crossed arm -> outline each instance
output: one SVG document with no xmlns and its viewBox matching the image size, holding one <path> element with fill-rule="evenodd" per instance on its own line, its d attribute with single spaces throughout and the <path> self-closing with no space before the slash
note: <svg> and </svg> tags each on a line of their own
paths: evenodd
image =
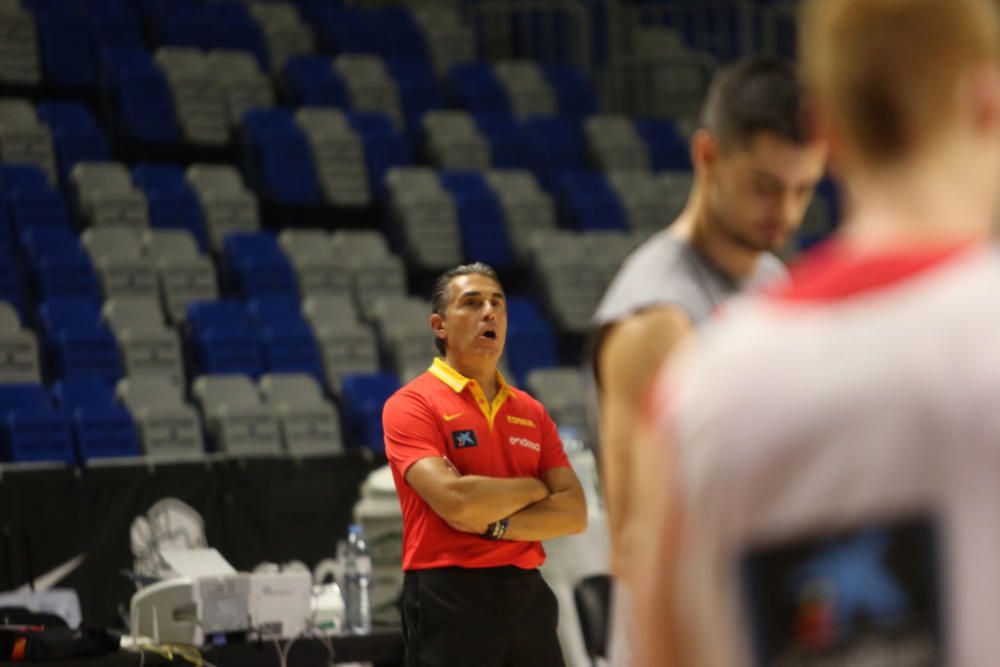
<svg viewBox="0 0 1000 667">
<path fill-rule="evenodd" d="M 440 516 L 452 527 L 463 532 L 483 534 L 489 524 L 504 518 L 509 520 L 504 539 L 519 541 L 544 540 L 583 531 L 586 527 L 586 505 L 582 488 L 574 472 L 569 467 L 557 467 L 543 473 L 542 478 L 496 478 L 477 475 L 461 475 L 445 458 L 427 457 L 411 465 L 406 474 L 406 480 L 431 507 Z"/>
</svg>

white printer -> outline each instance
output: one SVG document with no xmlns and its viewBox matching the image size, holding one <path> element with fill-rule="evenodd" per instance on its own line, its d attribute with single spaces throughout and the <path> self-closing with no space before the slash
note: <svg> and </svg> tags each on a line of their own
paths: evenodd
<svg viewBox="0 0 1000 667">
<path fill-rule="evenodd" d="M 201 645 L 210 635 L 237 632 L 259 632 L 263 637 L 288 638 L 298 636 L 306 629 L 310 612 L 311 578 L 308 572 L 270 572 L 249 574 L 238 572 L 214 549 L 163 550 L 160 554 L 176 575 L 143 588 L 134 594 L 131 601 L 130 616 L 131 633 L 133 637 L 147 636 L 160 643 L 179 643 Z"/>
</svg>

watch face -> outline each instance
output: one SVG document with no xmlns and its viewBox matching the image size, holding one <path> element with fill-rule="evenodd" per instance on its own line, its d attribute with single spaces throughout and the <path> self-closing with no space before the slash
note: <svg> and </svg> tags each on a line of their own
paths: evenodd
<svg viewBox="0 0 1000 667">
<path fill-rule="evenodd" d="M 758 667 L 820 667 L 874 665 L 881 667 L 925 667 L 943 664 L 944 656 L 940 602 L 942 586 L 936 531 L 930 519 L 911 518 L 868 525 L 832 535 L 814 536 L 757 549 L 745 555 L 741 563 L 747 624 Z"/>
</svg>

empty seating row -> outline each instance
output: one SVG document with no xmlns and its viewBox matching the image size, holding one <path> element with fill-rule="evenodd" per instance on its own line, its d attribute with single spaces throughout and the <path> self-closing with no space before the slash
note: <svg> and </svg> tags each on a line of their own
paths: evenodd
<svg viewBox="0 0 1000 667">
<path fill-rule="evenodd" d="M 597 111 L 596 97 L 591 87 L 579 72 L 569 67 L 550 65 L 545 67 L 530 61 L 509 61 L 495 64 L 483 63 L 468 63 L 455 65 L 448 71 L 453 105 L 475 112 L 498 112 L 511 113 L 520 118 L 557 115 L 579 120 Z"/>
<path fill-rule="evenodd" d="M 40 229 L 32 228 L 22 233 L 20 241 L 29 277 L 29 292 L 36 303 L 60 297 L 77 297 L 96 302 L 117 297 L 145 297 L 153 300 L 173 323 L 182 319 L 188 304 L 197 300 L 213 299 L 219 294 L 214 266 L 208 257 L 200 254 L 192 237 L 184 230 L 146 230 L 141 233 L 127 228 L 94 228 L 86 230 L 80 237 L 66 227 L 52 226 Z"/>
<path fill-rule="evenodd" d="M 197 460 L 205 455 L 202 419 L 194 408 L 183 400 L 182 389 L 165 378 L 153 376 L 128 377 L 119 381 L 116 386 L 94 376 L 60 380 L 47 391 L 38 383 L 0 383 L 0 462 L 40 461 L 91 464 L 100 460 L 145 457 L 152 461 L 171 462 Z M 193 385 L 193 394 L 204 420 L 209 444 L 217 451 L 240 456 L 292 454 L 298 456 L 333 454 L 343 450 L 339 416 L 335 407 L 324 398 L 317 383 L 310 376 L 291 374 L 268 374 L 256 384 L 243 375 L 212 375 L 200 377 Z"/>
<path fill-rule="evenodd" d="M 28 86 L 37 85 L 41 79 L 41 67 L 39 50 L 37 44 L 37 28 L 35 18 L 20 5 L 17 0 L 0 0 L 0 84 Z"/>
<path fill-rule="evenodd" d="M 56 178 L 56 162 L 51 131 L 45 123 L 39 118 L 33 105 L 28 100 L 17 98 L 0 98 L 0 162 L 8 164 L 28 164 L 35 165 L 44 171 L 50 182 L 54 183 Z"/>
<path fill-rule="evenodd" d="M 276 455 L 285 451 L 297 456 L 338 453 L 343 450 L 338 413 L 332 404 L 324 398 L 317 382 L 307 374 L 277 374 L 263 375 L 258 386 L 247 376 L 238 374 L 206 375 L 198 378 L 193 385 L 193 394 L 204 416 L 207 433 L 217 450 L 239 455 Z"/>
<path fill-rule="evenodd" d="M 535 234 L 532 239 L 531 265 L 540 297 L 550 317 L 560 331 L 581 335 L 589 329 L 591 317 L 608 284 L 625 258 L 643 240 L 642 236 L 615 231 L 596 231 L 577 233 L 563 230 Z"/>
<path fill-rule="evenodd" d="M 156 49 L 154 61 L 165 74 L 171 90 L 174 110 L 185 142 L 199 146 L 221 146 L 230 143 L 232 132 L 240 123 L 244 113 L 250 109 L 274 106 L 274 93 L 269 79 L 261 72 L 257 63 L 249 52 L 219 49 L 206 52 L 194 47 L 173 46 Z"/>
</svg>

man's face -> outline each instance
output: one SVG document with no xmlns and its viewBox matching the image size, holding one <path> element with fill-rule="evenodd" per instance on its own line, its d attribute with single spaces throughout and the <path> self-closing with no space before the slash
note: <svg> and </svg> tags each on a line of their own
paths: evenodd
<svg viewBox="0 0 1000 667">
<path fill-rule="evenodd" d="M 449 300 L 444 316 L 436 326 L 445 332 L 448 354 L 451 358 L 479 364 L 483 361 L 498 362 L 504 348 L 507 328 L 506 300 L 501 287 L 493 280 L 481 274 L 469 274 L 457 277 L 451 281 Z"/>
<path fill-rule="evenodd" d="M 733 242 L 755 251 L 776 251 L 782 248 L 799 227 L 817 184 L 824 173 L 826 150 L 824 144 L 817 142 L 799 146 L 765 130 L 755 135 L 747 145 L 726 150 L 716 147 L 715 160 L 706 170 L 708 201 L 711 223 Z"/>
</svg>

